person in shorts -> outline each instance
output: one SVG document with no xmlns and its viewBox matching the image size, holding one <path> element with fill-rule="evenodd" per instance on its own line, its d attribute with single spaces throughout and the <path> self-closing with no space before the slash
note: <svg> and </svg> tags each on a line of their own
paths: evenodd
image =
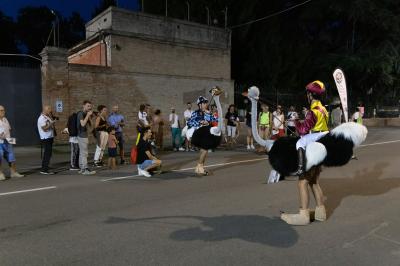
<svg viewBox="0 0 400 266">
<path fill-rule="evenodd" d="M 226 125 L 227 131 L 227 144 L 228 148 L 232 147 L 234 138 L 236 137 L 238 126 L 239 128 L 239 118 L 237 113 L 235 110 L 235 106 L 232 104 L 231 104 L 228 109 L 228 111 L 225 116 Z"/>
<path fill-rule="evenodd" d="M 119 106 L 115 104 L 112 108 L 112 112 L 108 118 L 108 122 L 110 126 L 115 128 L 116 129 L 115 136 L 117 138 L 118 142 L 120 161 L 121 164 L 125 164 L 124 147 L 123 127 L 125 126 L 125 121 L 124 117 L 119 111 Z"/>
<path fill-rule="evenodd" d="M 110 127 L 108 130 L 109 134 L 108 135 L 108 157 L 109 155 L 108 162 L 108 167 L 113 170 L 116 169 L 116 163 L 117 149 L 118 141 L 116 137 L 116 130 L 114 127 Z"/>
<path fill-rule="evenodd" d="M 151 177 L 150 171 L 155 169 L 161 167 L 161 165 L 162 161 L 155 157 L 152 153 L 152 148 L 151 144 L 152 132 L 150 127 L 145 127 L 142 132 L 143 136 L 142 139 L 141 137 L 137 146 L 137 162 L 136 160 L 138 171 L 138 175 L 142 175 L 146 177 Z"/>
</svg>

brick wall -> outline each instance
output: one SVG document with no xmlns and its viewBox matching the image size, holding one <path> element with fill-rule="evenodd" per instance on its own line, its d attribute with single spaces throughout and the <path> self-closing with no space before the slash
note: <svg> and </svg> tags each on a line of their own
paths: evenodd
<svg viewBox="0 0 400 266">
<path fill-rule="evenodd" d="M 96 43 L 68 57 L 68 62 L 74 64 L 96 65 L 101 66 L 106 66 L 106 44 L 100 42 L 96 42 Z"/>
</svg>

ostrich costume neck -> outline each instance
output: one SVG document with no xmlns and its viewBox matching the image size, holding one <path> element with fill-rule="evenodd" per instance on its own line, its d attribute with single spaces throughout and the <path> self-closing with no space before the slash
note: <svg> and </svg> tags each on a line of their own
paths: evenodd
<svg viewBox="0 0 400 266">
<path fill-rule="evenodd" d="M 352 122 L 342 124 L 334 129 L 317 141 L 311 143 L 306 146 L 306 172 L 315 166 L 322 165 L 330 167 L 337 166 L 343 166 L 349 162 L 353 154 L 353 149 L 365 141 L 368 132 L 366 127 L 362 125 Z M 275 141 L 261 139 L 258 134 L 256 126 L 257 112 L 257 103 L 259 96 L 259 88 L 252 86 L 248 91 L 248 97 L 252 104 L 252 132 L 255 140 L 261 145 L 267 148 L 269 157 L 269 161 L 274 170 L 285 177 L 295 172 L 298 166 L 298 160 L 296 146 L 299 137 L 283 137 Z"/>
<path fill-rule="evenodd" d="M 219 145 L 221 141 L 223 117 L 222 114 L 222 108 L 220 102 L 219 95 L 213 95 L 217 107 L 218 115 L 218 127 L 213 127 L 209 125 L 207 126 L 200 126 L 199 128 L 195 129 L 191 138 L 191 143 L 195 146 L 205 150 L 214 149 Z"/>
</svg>

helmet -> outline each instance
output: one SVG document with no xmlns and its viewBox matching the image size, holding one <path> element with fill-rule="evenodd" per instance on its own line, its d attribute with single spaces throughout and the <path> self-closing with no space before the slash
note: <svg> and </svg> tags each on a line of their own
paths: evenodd
<svg viewBox="0 0 400 266">
<path fill-rule="evenodd" d="M 307 92 L 318 95 L 322 95 L 325 91 L 325 87 L 323 83 L 321 81 L 317 80 L 308 84 L 306 87 Z"/>
<path fill-rule="evenodd" d="M 202 103 L 208 103 L 208 99 L 202 96 L 199 96 L 197 100 L 197 105 L 198 105 Z"/>
</svg>

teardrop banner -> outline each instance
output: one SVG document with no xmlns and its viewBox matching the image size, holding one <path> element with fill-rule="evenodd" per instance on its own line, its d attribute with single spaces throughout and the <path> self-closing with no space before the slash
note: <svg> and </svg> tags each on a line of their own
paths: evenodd
<svg viewBox="0 0 400 266">
<path fill-rule="evenodd" d="M 347 89 L 345 76 L 343 72 L 340 68 L 337 68 L 333 73 L 333 75 L 335 82 L 339 95 L 341 102 L 345 120 L 345 122 L 348 122 L 348 108 Z"/>
</svg>

